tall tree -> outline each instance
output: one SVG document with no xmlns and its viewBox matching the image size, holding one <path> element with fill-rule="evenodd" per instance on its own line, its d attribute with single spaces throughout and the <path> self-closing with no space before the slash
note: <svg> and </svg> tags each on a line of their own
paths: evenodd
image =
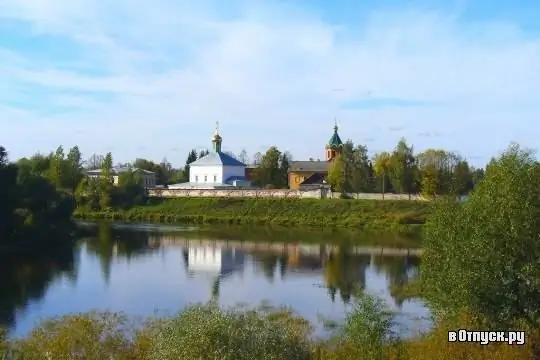
<svg viewBox="0 0 540 360">
<path fill-rule="evenodd" d="M 253 156 L 253 165 L 259 165 L 261 164 L 262 156 L 263 156 L 260 152 L 256 152 Z"/>
<path fill-rule="evenodd" d="M 104 180 L 109 183 L 112 183 L 112 179 L 113 173 L 112 175 L 113 166 L 113 162 L 112 155 L 109 151 L 104 158 L 104 160 L 101 165 L 101 170 L 102 170 L 101 174 Z"/>
<path fill-rule="evenodd" d="M 199 159 L 209 154 L 209 150 L 207 149 L 203 149 L 205 150 L 201 150 L 199 153 L 197 158 Z"/>
<path fill-rule="evenodd" d="M 249 157 L 247 152 L 246 149 L 242 149 L 242 150 L 238 156 L 238 160 L 245 164 L 248 164 L 249 162 Z"/>
<path fill-rule="evenodd" d="M 390 153 L 386 152 L 381 152 L 374 155 L 373 161 L 374 163 L 373 168 L 375 174 L 379 179 L 381 185 L 380 189 L 384 199 L 384 194 L 388 191 L 389 179 L 388 179 L 391 157 Z"/>
<path fill-rule="evenodd" d="M 261 158 L 261 162 L 257 170 L 257 178 L 262 186 L 274 188 L 281 186 L 283 182 L 282 178 L 282 174 L 280 170 L 280 162 L 282 154 L 281 153 L 276 146 L 271 146 Z"/>
<path fill-rule="evenodd" d="M 349 186 L 352 191 L 356 193 L 367 192 L 372 192 L 374 187 L 373 180 L 373 170 L 368 157 L 368 152 L 366 146 L 359 145 L 354 148 L 352 155 L 352 161 L 351 172 L 349 175 Z"/>
<path fill-rule="evenodd" d="M 402 137 L 391 155 L 390 162 L 390 177 L 394 190 L 399 193 L 406 193 L 410 194 L 415 191 L 416 173 L 416 160 L 413 153 L 413 148 L 407 144 L 406 140 Z"/>
<path fill-rule="evenodd" d="M 59 146 L 51 160 L 51 168 L 50 166 L 48 177 L 53 185 L 57 188 L 63 188 L 65 185 L 66 172 L 64 151 L 62 146 Z"/>
<path fill-rule="evenodd" d="M 104 157 L 101 155 L 97 154 L 93 154 L 86 162 L 86 166 L 87 170 L 96 170 L 101 168 L 104 160 Z"/>
<path fill-rule="evenodd" d="M 286 151 L 286 152 L 282 153 L 280 157 L 279 164 L 279 170 L 280 174 L 279 185 L 280 188 L 287 188 L 288 184 L 288 173 L 290 165 L 290 161 L 292 160 L 292 157 L 290 153 Z"/>
<path fill-rule="evenodd" d="M 4 147 L 0 146 L 0 199 L 3 199 L 0 202 L 0 238 L 7 238 L 14 231 L 14 220 L 15 218 L 14 211 L 17 205 L 17 167 L 14 165 L 9 163 L 7 151 Z"/>
<path fill-rule="evenodd" d="M 189 172 L 190 164 L 195 161 L 197 160 L 197 153 L 195 149 L 192 149 L 188 154 L 186 161 L 186 164 L 184 168 L 184 181 L 187 182 L 189 181 Z"/>
<path fill-rule="evenodd" d="M 101 175 L 102 177 L 99 182 L 100 186 L 100 197 L 99 201 L 101 209 L 104 210 L 108 208 L 112 205 L 113 179 L 113 162 L 112 155 L 109 151 L 106 155 L 102 164 L 101 171 L 102 169 Z"/>
<path fill-rule="evenodd" d="M 422 277 L 425 293 L 432 308 L 437 316 L 454 320 L 464 311 L 483 321 L 479 324 L 469 324 L 473 326 L 483 326 L 507 330 L 528 324 L 536 330 L 540 321 L 538 302 L 540 295 L 539 269 L 540 245 L 538 238 L 540 231 L 540 186 L 540 167 L 529 150 L 524 150 L 515 144 L 487 167 L 485 179 L 479 183 L 467 202 L 461 203 L 452 198 L 435 204 L 434 212 L 427 224 L 424 239 L 425 252 L 422 258 Z"/>
<path fill-rule="evenodd" d="M 473 187 L 473 177 L 468 162 L 465 160 L 459 160 L 457 164 L 455 165 L 453 173 L 452 190 L 453 194 L 460 196 L 466 195 Z"/>
<path fill-rule="evenodd" d="M 74 146 L 69 150 L 66 161 L 66 187 L 73 191 L 76 189 L 83 177 L 82 168 L 82 156 L 78 146 Z"/>
<path fill-rule="evenodd" d="M 346 191 L 346 170 L 344 156 L 340 155 L 335 159 L 333 160 L 329 166 L 328 174 L 327 179 L 328 177 L 328 182 L 331 186 L 333 191 L 343 193 Z"/>
</svg>

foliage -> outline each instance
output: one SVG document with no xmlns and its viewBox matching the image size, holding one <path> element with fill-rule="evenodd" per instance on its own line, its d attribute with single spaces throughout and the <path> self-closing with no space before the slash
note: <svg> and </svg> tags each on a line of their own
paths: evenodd
<svg viewBox="0 0 540 360">
<path fill-rule="evenodd" d="M 134 169 L 138 169 L 150 171 L 154 172 L 156 176 L 156 183 L 161 185 L 172 184 L 177 183 L 182 181 L 183 174 L 182 171 L 173 168 L 166 158 L 165 158 L 158 164 L 152 161 L 142 158 L 138 158 L 133 162 L 132 166 Z M 191 159 L 193 155 L 190 153 Z"/>
<path fill-rule="evenodd" d="M 537 302 L 540 297 L 540 243 L 538 235 L 540 231 L 540 189 L 538 185 L 540 178 L 540 167 L 530 152 L 514 145 L 489 165 L 484 179 L 464 204 L 452 199 L 444 201 L 437 205 L 426 227 L 423 277 L 427 294 L 433 308 L 441 318 L 451 318 L 465 310 L 476 315 L 493 327 L 508 328 L 524 323 L 534 327 L 540 325 L 540 313 Z"/>
<path fill-rule="evenodd" d="M 303 335 L 295 326 L 291 326 L 281 321 L 277 321 L 257 311 L 224 310 L 211 305 L 207 306 L 195 306 L 183 311 L 175 318 L 170 321 L 156 337 L 150 353 L 149 359 L 209 359 L 232 360 L 311 359 L 311 353 L 309 344 Z"/>
<path fill-rule="evenodd" d="M 358 294 L 352 305 L 352 309 L 347 311 L 344 324 L 338 331 L 337 338 L 341 346 L 337 351 L 338 356 L 343 356 L 343 358 L 351 358 L 359 359 L 364 358 L 376 360 L 383 360 L 388 358 L 389 351 L 399 341 L 392 329 L 394 325 L 394 315 L 380 298 L 363 294 Z"/>
<path fill-rule="evenodd" d="M 374 155 L 373 162 L 374 162 L 373 169 L 375 176 L 380 179 L 380 186 L 379 191 L 383 194 L 389 190 L 388 187 L 389 181 L 388 174 L 389 172 L 391 155 L 387 152 L 381 152 Z"/>
<path fill-rule="evenodd" d="M 368 230 L 380 230 L 400 232 L 410 232 L 416 225 L 423 224 L 430 211 L 431 204 L 425 202 L 415 201 L 382 201 L 360 200 L 324 199 L 303 199 L 241 198 L 173 198 L 169 199 L 150 199 L 147 204 L 128 209 L 111 212 L 90 211 L 86 209 L 79 209 L 75 211 L 74 216 L 81 218 L 136 220 L 150 220 L 164 222 L 173 222 L 206 224 L 268 224 L 290 226 L 310 226 L 319 228 L 326 227 L 335 228 L 344 227 Z"/>
<path fill-rule="evenodd" d="M 47 178 L 35 172 L 31 164 L 23 162 L 22 170 L 15 164 L 9 163 L 6 150 L 0 146 L 0 195 L 2 201 L 0 205 L 0 246 L 14 246 L 21 247 L 27 245 L 26 240 L 33 239 L 31 235 L 38 232 L 42 237 L 53 233 L 60 235 L 63 229 L 69 230 L 72 226 L 71 219 L 72 212 L 75 206 L 72 196 L 68 192 L 56 189 L 55 184 L 61 181 L 62 168 L 52 166 L 50 173 L 53 178 Z M 52 162 L 58 161 L 63 157 L 61 148 L 59 148 Z M 59 236 L 49 238 L 56 241 L 48 242 L 48 246 L 64 239 Z M 31 244 L 34 246 L 46 244 Z"/>
<path fill-rule="evenodd" d="M 401 193 L 413 193 L 416 189 L 415 185 L 417 180 L 416 158 L 413 152 L 413 148 L 409 146 L 403 137 L 398 143 L 390 157 L 390 161 L 389 171 L 391 183 L 396 192 Z"/>
<path fill-rule="evenodd" d="M 92 312 L 61 317 L 44 321 L 25 337 L 16 340 L 0 339 L 0 349 L 29 360 L 54 359 L 100 359 L 138 360 L 197 359 L 211 360 L 274 359 L 339 360 L 358 359 L 381 360 L 385 359 L 426 360 L 438 359 L 503 360 L 534 359 L 533 350 L 539 338 L 536 334 L 531 333 L 526 346 L 510 346 L 502 344 L 456 344 L 448 342 L 447 330 L 456 328 L 455 324 L 441 323 L 429 333 L 412 339 L 397 339 L 391 330 L 393 324 L 392 315 L 380 300 L 366 295 L 359 298 L 348 313 L 344 324 L 338 328 L 337 340 L 319 341 L 310 339 L 311 327 L 308 322 L 288 311 L 280 309 L 244 309 L 239 307 L 230 309 L 220 309 L 211 304 L 192 305 L 172 317 L 164 318 L 150 318 L 145 321 L 135 321 L 122 314 L 107 312 Z M 468 321 L 463 316 L 460 325 L 467 327 Z"/>
<path fill-rule="evenodd" d="M 184 177 L 183 178 L 184 183 L 189 181 L 189 168 L 190 164 L 198 159 L 196 150 L 194 149 L 192 149 L 188 154 L 186 161 L 186 162 L 183 173 Z"/>
<path fill-rule="evenodd" d="M 281 188 L 288 188 L 288 173 L 291 156 L 288 152 L 282 152 L 275 146 L 271 146 L 263 156 L 262 154 L 254 174 L 253 185 L 260 186 L 268 189 Z"/>
<path fill-rule="evenodd" d="M 341 193 L 345 193 L 347 184 L 346 182 L 347 178 L 346 177 L 346 166 L 343 155 L 340 155 L 330 164 L 328 172 L 328 182 L 332 187 L 333 191 Z"/>
</svg>

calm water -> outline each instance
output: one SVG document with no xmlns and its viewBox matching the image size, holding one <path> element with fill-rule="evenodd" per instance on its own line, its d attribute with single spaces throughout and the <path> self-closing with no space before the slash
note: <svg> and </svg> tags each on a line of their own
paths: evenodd
<svg viewBox="0 0 540 360">
<path fill-rule="evenodd" d="M 13 336 L 25 335 L 41 318 L 97 309 L 120 311 L 137 316 L 147 316 L 156 313 L 173 313 L 190 303 L 207 301 L 215 297 L 224 306 L 242 303 L 257 305 L 264 301 L 277 305 L 289 305 L 301 315 L 314 322 L 323 317 L 340 320 L 350 305 L 355 288 L 380 295 L 396 313 L 396 319 L 403 335 L 429 328 L 428 312 L 421 300 L 396 301 L 390 294 L 389 285 L 404 284 L 418 276 L 420 261 L 414 254 L 396 253 L 395 249 L 370 246 L 355 247 L 337 246 L 330 241 L 323 244 L 305 243 L 288 243 L 278 234 L 265 234 L 272 242 L 243 233 L 238 238 L 244 241 L 234 241 L 234 234 L 220 235 L 219 231 L 208 233 L 175 227 L 114 225 L 101 223 L 84 225 L 85 236 L 80 238 L 75 251 L 44 258 L 11 258 L 0 261 L 1 280 L 0 285 L 0 325 L 7 323 Z M 322 326 L 316 332 L 322 333 Z"/>
</svg>

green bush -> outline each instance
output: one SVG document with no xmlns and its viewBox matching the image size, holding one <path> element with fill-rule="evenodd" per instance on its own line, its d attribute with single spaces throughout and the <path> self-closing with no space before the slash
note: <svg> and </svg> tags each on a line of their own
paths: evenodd
<svg viewBox="0 0 540 360">
<path fill-rule="evenodd" d="M 191 307 L 169 322 L 156 337 L 148 360 L 204 359 L 229 360 L 306 360 L 311 359 L 311 351 L 310 344 L 305 337 L 294 324 L 278 321 L 253 310 L 248 311 L 226 310 L 210 305 Z"/>
<path fill-rule="evenodd" d="M 310 340 L 311 328 L 308 322 L 286 310 L 269 308 L 252 309 L 238 308 L 228 310 L 220 309 L 212 303 L 191 306 L 170 318 L 152 318 L 144 322 L 131 321 L 122 314 L 103 312 L 72 315 L 45 321 L 23 338 L 9 341 L 0 337 L 0 358 L 32 360 L 52 359 L 57 360 L 166 360 L 189 359 L 212 360 L 293 360 L 297 359 L 314 360 L 382 360 L 387 359 L 420 360 L 448 359 L 493 360 L 534 359 L 533 351 L 540 338 L 538 331 L 529 331 L 526 346 L 510 346 L 503 344 L 457 344 L 448 342 L 447 332 L 461 326 L 466 328 L 471 324 L 466 316 L 462 316 L 459 323 L 439 323 L 430 333 L 414 339 L 400 340 L 391 331 L 392 315 L 379 299 L 363 295 L 355 300 L 342 326 L 338 328 L 337 337 L 324 341 Z M 8 350 L 12 357 L 7 357 Z"/>
</svg>

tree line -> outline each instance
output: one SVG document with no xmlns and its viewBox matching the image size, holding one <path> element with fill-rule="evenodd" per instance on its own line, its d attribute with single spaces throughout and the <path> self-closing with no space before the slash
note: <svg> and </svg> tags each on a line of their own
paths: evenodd
<svg viewBox="0 0 540 360">
<path fill-rule="evenodd" d="M 67 230 L 72 229 L 71 217 L 75 206 L 72 194 L 68 191 L 63 191 L 55 186 L 55 182 L 58 176 L 58 164 L 51 162 L 43 172 L 47 171 L 47 178 L 35 172 L 28 171 L 24 163 L 13 163 L 9 161 L 7 150 L 0 145 L 0 247 L 27 246 L 24 240 L 35 239 L 34 234 L 39 233 L 38 240 L 46 236 L 53 240 L 48 245 L 63 241 L 65 237 L 61 236 Z M 66 183 L 69 177 L 66 173 Z"/>
<path fill-rule="evenodd" d="M 370 156 L 366 145 L 356 145 L 350 140 L 344 144 L 340 155 L 329 167 L 327 179 L 334 191 L 345 193 L 422 193 L 429 196 L 448 194 L 466 195 L 484 175 L 484 168 L 475 169 L 462 157 L 458 154 L 440 149 L 429 149 L 417 154 L 405 139 L 401 139 L 393 150 L 376 153 Z M 55 188 L 75 195 L 76 199 L 93 208 L 106 208 L 112 206 L 128 206 L 138 202 L 142 197 L 140 178 L 131 169 L 140 169 L 155 172 L 157 185 L 166 185 L 189 181 L 189 165 L 209 153 L 207 149 L 199 151 L 192 149 L 187 155 L 183 168 L 174 168 L 166 158 L 159 163 L 143 158 L 136 158 L 132 163 L 114 163 L 111 152 L 104 155 L 94 154 L 84 161 L 80 150 L 76 145 L 66 152 L 61 145 L 56 150 L 46 155 L 38 153 L 30 157 L 18 160 L 16 164 L 18 171 L 27 176 L 41 176 L 46 178 Z M 287 188 L 289 167 L 294 157 L 287 151 L 282 151 L 276 146 L 271 146 L 265 153 L 256 153 L 250 158 L 244 149 L 239 154 L 227 153 L 232 157 L 252 166 L 252 181 L 254 185 L 266 188 Z M 84 170 L 94 170 L 100 168 L 105 175 L 103 181 L 89 182 L 84 175 Z M 129 170 L 119 175 L 119 186 L 112 187 L 111 174 L 116 166 Z"/>
<path fill-rule="evenodd" d="M 428 196 L 445 195 L 466 195 L 484 176 L 484 169 L 472 167 L 465 158 L 454 152 L 446 151 L 442 149 L 428 149 L 417 154 L 414 151 L 413 146 L 409 145 L 403 137 L 392 151 L 385 151 L 377 153 L 370 157 L 366 146 L 362 145 L 355 146 L 352 141 L 347 141 L 343 146 L 341 155 L 329 166 L 328 181 L 335 191 L 343 193 L 397 193 L 406 194 L 421 193 Z"/>
</svg>

